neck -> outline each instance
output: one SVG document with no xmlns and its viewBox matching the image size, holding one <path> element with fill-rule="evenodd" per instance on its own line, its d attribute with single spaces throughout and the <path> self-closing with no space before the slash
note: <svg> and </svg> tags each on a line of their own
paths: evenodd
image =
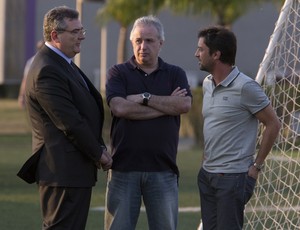
<svg viewBox="0 0 300 230">
<path fill-rule="evenodd" d="M 221 82 L 229 75 L 233 68 L 232 66 L 226 65 L 221 65 L 223 66 L 219 66 L 213 70 L 211 74 L 212 74 L 215 84 L 217 85 Z"/>
<path fill-rule="evenodd" d="M 154 71 L 158 68 L 158 62 L 155 62 L 157 63 L 146 65 L 148 64 L 142 64 L 136 63 L 138 67 L 148 74 L 152 73 Z"/>
</svg>

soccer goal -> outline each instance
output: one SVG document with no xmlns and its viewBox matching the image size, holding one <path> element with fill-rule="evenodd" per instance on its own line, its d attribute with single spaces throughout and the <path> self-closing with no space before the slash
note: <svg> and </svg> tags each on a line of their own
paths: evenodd
<svg viewBox="0 0 300 230">
<path fill-rule="evenodd" d="M 300 0 L 286 0 L 282 8 L 277 22 L 256 77 L 256 81 L 260 83 L 269 97 L 274 108 L 279 116 L 282 126 L 277 140 L 271 152 L 267 157 L 265 169 L 259 178 L 254 195 L 246 207 L 245 214 L 245 222 L 244 229 L 250 230 L 257 230 L 261 229 L 276 230 L 280 229 L 287 230 L 293 230 L 300 229 Z M 261 134 L 262 126 L 259 129 L 258 147 L 262 137 Z"/>
</svg>

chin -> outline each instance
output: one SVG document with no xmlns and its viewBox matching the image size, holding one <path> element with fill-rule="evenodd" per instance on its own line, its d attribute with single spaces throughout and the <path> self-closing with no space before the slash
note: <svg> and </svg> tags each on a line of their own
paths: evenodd
<svg viewBox="0 0 300 230">
<path fill-rule="evenodd" d="M 148 58 L 142 57 L 138 59 L 140 60 L 139 61 L 142 63 L 147 63 L 148 62 Z"/>
<path fill-rule="evenodd" d="M 209 72 L 208 69 L 203 66 L 200 66 L 200 70 L 203 71 Z"/>
</svg>

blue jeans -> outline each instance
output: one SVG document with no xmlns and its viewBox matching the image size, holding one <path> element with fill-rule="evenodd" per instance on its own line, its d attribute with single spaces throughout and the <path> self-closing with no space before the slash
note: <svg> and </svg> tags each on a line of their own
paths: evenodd
<svg viewBox="0 0 300 230">
<path fill-rule="evenodd" d="M 242 173 L 208 173 L 201 167 L 198 177 L 198 184 L 200 195 L 202 221 L 204 230 L 242 230 L 244 219 L 244 211 L 245 205 L 250 199 L 254 191 L 256 180 L 253 178 L 248 176 L 248 172 Z"/>
<path fill-rule="evenodd" d="M 106 195 L 105 226 L 105 230 L 134 230 L 138 220 L 142 199 L 144 203 L 148 220 L 148 225 L 150 230 L 174 230 L 177 228 L 178 208 L 178 190 L 177 175 L 171 171 L 159 172 L 122 172 L 111 170 L 110 169 L 108 179 Z"/>
</svg>

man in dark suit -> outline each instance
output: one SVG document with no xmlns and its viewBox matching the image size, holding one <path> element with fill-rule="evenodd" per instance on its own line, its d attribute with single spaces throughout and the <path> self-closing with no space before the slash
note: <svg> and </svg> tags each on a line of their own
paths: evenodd
<svg viewBox="0 0 300 230">
<path fill-rule="evenodd" d="M 86 223 L 90 202 L 92 188 L 97 180 L 97 168 L 110 169 L 112 162 L 111 155 L 107 152 L 102 136 L 102 130 L 104 115 L 102 97 L 85 75 L 71 60 L 80 50 L 81 41 L 85 39 L 85 31 L 80 21 L 78 11 L 64 6 L 51 9 L 45 16 L 43 28 L 45 45 L 36 55 L 29 71 L 26 88 L 26 104 L 32 125 L 33 149 L 34 157 L 29 160 L 24 170 L 18 174 L 21 178 L 29 172 L 31 177 L 28 182 L 38 182 L 43 220 L 43 229 L 61 229 L 84 230 Z"/>
</svg>

